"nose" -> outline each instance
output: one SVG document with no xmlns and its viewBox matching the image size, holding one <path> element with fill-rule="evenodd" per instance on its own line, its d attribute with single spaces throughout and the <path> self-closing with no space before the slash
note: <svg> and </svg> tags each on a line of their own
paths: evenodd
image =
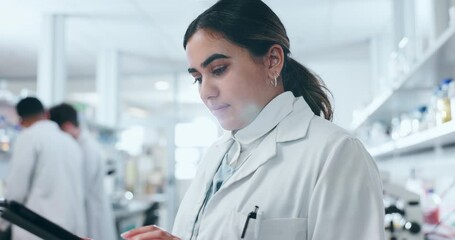
<svg viewBox="0 0 455 240">
<path fill-rule="evenodd" d="M 200 83 L 199 88 L 199 92 L 200 98 L 204 101 L 218 96 L 219 94 L 219 90 L 216 84 L 213 80 L 209 79 L 205 79 Z"/>
</svg>

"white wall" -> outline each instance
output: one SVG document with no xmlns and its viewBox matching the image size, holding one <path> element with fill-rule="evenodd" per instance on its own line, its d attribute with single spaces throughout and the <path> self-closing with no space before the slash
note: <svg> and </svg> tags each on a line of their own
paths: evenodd
<svg viewBox="0 0 455 240">
<path fill-rule="evenodd" d="M 369 48 L 367 43 L 361 43 L 354 46 L 344 46 L 316 57 L 311 57 L 303 63 L 321 77 L 325 82 L 328 88 L 333 93 L 334 122 L 342 127 L 348 129 L 351 123 L 353 110 L 366 105 L 371 100 L 370 87 L 372 77 L 371 76 L 369 53 Z"/>
</svg>

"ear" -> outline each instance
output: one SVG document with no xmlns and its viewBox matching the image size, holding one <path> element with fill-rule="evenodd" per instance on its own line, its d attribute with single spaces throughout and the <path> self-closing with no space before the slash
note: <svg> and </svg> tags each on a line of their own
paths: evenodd
<svg viewBox="0 0 455 240">
<path fill-rule="evenodd" d="M 61 125 L 61 129 L 66 132 L 71 132 L 73 128 L 73 124 L 72 123 L 68 121 L 69 122 L 65 122 Z"/>
<path fill-rule="evenodd" d="M 280 75 L 284 64 L 284 52 L 281 46 L 277 44 L 273 44 L 270 48 L 266 56 L 266 66 L 272 79 L 278 75 Z"/>
</svg>

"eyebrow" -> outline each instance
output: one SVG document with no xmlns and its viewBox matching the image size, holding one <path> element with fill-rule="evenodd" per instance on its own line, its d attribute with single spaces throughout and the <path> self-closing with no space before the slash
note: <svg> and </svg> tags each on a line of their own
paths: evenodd
<svg viewBox="0 0 455 240">
<path fill-rule="evenodd" d="M 206 68 L 210 63 L 218 59 L 226 59 L 231 58 L 227 56 L 222 54 L 216 53 L 214 54 L 213 54 L 201 63 L 201 66 L 202 68 Z M 194 68 L 188 68 L 188 72 L 191 73 L 197 72 L 198 71 Z"/>
</svg>

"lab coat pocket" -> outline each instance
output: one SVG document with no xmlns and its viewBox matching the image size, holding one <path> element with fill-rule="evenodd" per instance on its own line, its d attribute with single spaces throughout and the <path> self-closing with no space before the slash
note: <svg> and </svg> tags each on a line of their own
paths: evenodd
<svg viewBox="0 0 455 240">
<path fill-rule="evenodd" d="M 282 218 L 264 219 L 261 211 L 259 212 L 256 219 L 250 219 L 245 232 L 244 240 L 275 240 L 279 239 L 294 240 L 307 240 L 307 218 Z M 232 211 L 227 218 L 226 224 L 223 230 L 223 240 L 241 239 L 242 234 L 248 214 Z"/>
<path fill-rule="evenodd" d="M 274 240 L 278 239 L 295 240 L 307 240 L 307 218 L 276 218 L 274 219 L 263 219 L 260 224 L 260 233 L 258 239 L 263 240 Z"/>
</svg>

